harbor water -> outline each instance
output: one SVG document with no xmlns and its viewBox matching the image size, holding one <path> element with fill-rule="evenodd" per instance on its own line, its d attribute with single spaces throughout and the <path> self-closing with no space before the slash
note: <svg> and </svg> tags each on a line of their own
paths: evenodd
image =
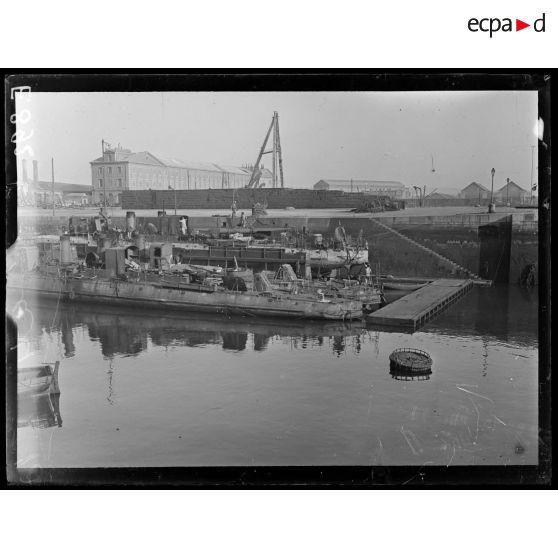
<svg viewBox="0 0 558 558">
<path fill-rule="evenodd" d="M 53 301 L 49 302 L 26 300 L 25 311 L 19 313 L 18 364 L 20 368 L 59 360 L 59 421 L 22 423 L 17 432 L 17 467 L 220 466 L 307 465 L 525 465 L 538 463 L 538 374 L 537 289 L 526 291 L 514 286 L 498 285 L 488 288 L 478 287 L 415 334 L 376 330 L 360 322 L 338 323 L 246 319 L 190 314 L 172 314 Z M 390 374 L 389 355 L 397 347 L 413 347 L 427 351 L 433 359 L 432 374 L 412 381 Z"/>
</svg>

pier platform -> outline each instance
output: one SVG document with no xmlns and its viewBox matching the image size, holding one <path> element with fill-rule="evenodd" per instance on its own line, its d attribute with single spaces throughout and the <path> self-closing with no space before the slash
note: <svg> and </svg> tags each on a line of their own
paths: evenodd
<svg viewBox="0 0 558 558">
<path fill-rule="evenodd" d="M 442 312 L 451 304 L 469 292 L 473 288 L 474 282 L 468 279 L 439 279 L 419 289 L 368 315 L 366 321 L 370 324 L 415 330 Z"/>
</svg>

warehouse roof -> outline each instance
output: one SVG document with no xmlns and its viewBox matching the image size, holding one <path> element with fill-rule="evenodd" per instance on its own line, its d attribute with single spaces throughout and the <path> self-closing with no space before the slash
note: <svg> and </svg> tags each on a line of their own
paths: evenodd
<svg viewBox="0 0 558 558">
<path fill-rule="evenodd" d="M 373 186 L 379 188 L 392 188 L 401 189 L 405 188 L 404 184 L 398 181 L 367 180 L 359 179 L 322 179 L 316 184 L 325 183 L 334 189 L 337 187 L 343 188 L 352 186 L 356 188 L 360 186 Z"/>
<path fill-rule="evenodd" d="M 528 191 L 524 189 L 511 180 L 509 183 L 508 183 L 498 190 L 498 193 L 506 193 L 506 191 L 515 191 L 517 192 L 518 190 L 525 193 L 528 193 Z"/>
<path fill-rule="evenodd" d="M 91 185 L 76 184 L 72 183 L 58 182 L 54 182 L 54 192 L 71 193 L 80 193 L 91 194 L 92 189 Z M 41 190 L 52 191 L 52 182 L 46 181 L 40 181 L 37 183 L 31 183 L 29 184 L 32 189 L 34 187 Z"/>
<path fill-rule="evenodd" d="M 210 172 L 225 172 L 233 174 L 237 174 L 249 177 L 252 169 L 230 165 L 224 165 L 208 162 L 195 162 L 173 157 L 161 157 L 152 153 L 147 151 L 142 152 L 119 152 L 119 158 L 115 161 L 106 161 L 102 156 L 96 159 L 91 163 L 117 163 L 121 161 L 142 164 L 199 170 Z M 269 174 L 268 169 L 262 169 L 264 175 Z"/>
<path fill-rule="evenodd" d="M 434 192 L 430 194 L 428 194 L 424 197 L 431 199 L 455 199 L 455 196 L 448 194 L 440 192 Z"/>
<path fill-rule="evenodd" d="M 489 190 L 481 184 L 477 182 L 473 181 L 475 182 L 472 182 L 467 186 L 460 191 L 463 192 L 468 189 L 471 188 L 479 189 L 482 191 L 488 192 Z"/>
<path fill-rule="evenodd" d="M 177 158 L 161 157 L 156 158 L 165 166 L 190 169 L 207 171 L 214 172 L 222 172 L 217 165 L 213 163 L 203 162 L 198 162 L 186 161 L 182 159 Z M 240 172 L 239 168 L 236 172 Z"/>
</svg>

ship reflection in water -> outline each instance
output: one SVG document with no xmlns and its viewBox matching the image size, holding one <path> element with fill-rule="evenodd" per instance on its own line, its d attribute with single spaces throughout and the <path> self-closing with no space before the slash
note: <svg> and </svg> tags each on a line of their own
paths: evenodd
<svg viewBox="0 0 558 558">
<path fill-rule="evenodd" d="M 164 347 L 176 346 L 197 347 L 216 345 L 227 351 L 265 351 L 272 339 L 290 339 L 293 347 L 305 349 L 315 345 L 322 346 L 329 340 L 333 354 L 340 356 L 347 350 L 348 343 L 358 354 L 361 348 L 361 335 L 371 336 L 360 322 L 337 322 L 277 320 L 268 320 L 263 318 L 243 319 L 236 317 L 229 318 L 204 314 L 187 314 L 182 316 L 157 312 L 140 312 L 123 308 L 114 309 L 93 305 L 60 305 L 58 316 L 54 316 L 55 306 L 43 304 L 35 309 L 35 333 L 51 329 L 59 331 L 65 357 L 75 356 L 74 330 L 85 328 L 91 341 L 99 341 L 103 356 L 108 358 L 120 355 L 136 355 L 147 350 L 149 345 Z"/>
<path fill-rule="evenodd" d="M 64 428 L 49 429 L 45 439 L 40 428 L 18 428 L 18 460 L 26 466 L 65 467 L 243 465 L 472 465 L 537 464 L 538 451 L 537 292 L 504 286 L 475 290 L 417 333 L 373 331 L 360 322 L 343 323 L 231 318 L 216 316 L 154 312 L 66 303 L 27 304 L 34 316 L 25 332 L 20 326 L 19 353 L 60 361 L 60 384 L 64 406 Z M 396 347 L 416 347 L 427 351 L 433 358 L 432 373 L 418 382 L 391 375 L 388 356 Z M 18 426 L 61 426 L 59 395 L 18 404 Z"/>
</svg>

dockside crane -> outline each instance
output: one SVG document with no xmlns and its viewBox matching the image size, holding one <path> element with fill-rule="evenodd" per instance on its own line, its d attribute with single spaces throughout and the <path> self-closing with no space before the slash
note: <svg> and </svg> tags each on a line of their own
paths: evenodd
<svg viewBox="0 0 558 558">
<path fill-rule="evenodd" d="M 274 112 L 271 123 L 267 132 L 256 161 L 253 167 L 251 176 L 246 188 L 255 188 L 260 187 L 260 179 L 261 175 L 260 164 L 263 155 L 272 154 L 272 187 L 277 189 L 279 181 L 281 188 L 284 188 L 282 153 L 280 140 L 278 112 Z M 272 149 L 266 151 L 267 145 L 273 130 L 273 140 Z"/>
</svg>

